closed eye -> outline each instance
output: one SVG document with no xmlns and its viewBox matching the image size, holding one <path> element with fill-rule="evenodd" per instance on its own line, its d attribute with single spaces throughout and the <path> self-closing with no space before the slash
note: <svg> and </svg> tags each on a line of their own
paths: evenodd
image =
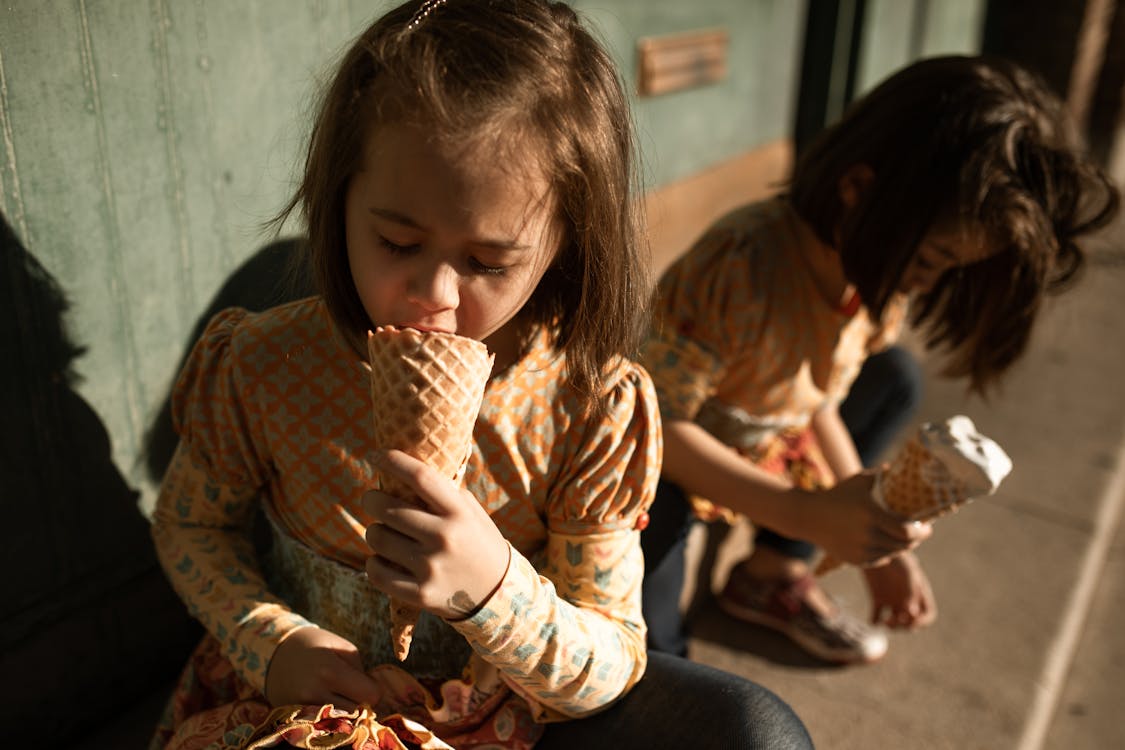
<svg viewBox="0 0 1125 750">
<path fill-rule="evenodd" d="M 486 264 L 474 257 L 470 257 L 469 263 L 474 272 L 487 275 L 504 275 L 508 270 L 506 266 L 494 266 Z"/>
<path fill-rule="evenodd" d="M 393 254 L 408 254 L 416 251 L 420 248 L 420 244 L 416 243 L 408 244 L 398 244 L 381 235 L 378 238 L 380 244 L 388 251 Z"/>
</svg>

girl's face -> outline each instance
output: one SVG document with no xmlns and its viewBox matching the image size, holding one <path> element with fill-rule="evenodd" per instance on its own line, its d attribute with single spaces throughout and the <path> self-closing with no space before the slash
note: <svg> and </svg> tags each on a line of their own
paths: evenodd
<svg viewBox="0 0 1125 750">
<path fill-rule="evenodd" d="M 967 266 L 987 258 L 997 252 L 982 226 L 971 224 L 944 224 L 932 229 L 924 236 L 900 281 L 899 291 L 923 294 L 930 292 L 942 275 L 950 270 Z"/>
<path fill-rule="evenodd" d="M 509 324 L 531 295 L 558 251 L 560 232 L 548 183 L 534 167 L 498 157 L 492 150 L 477 146 L 453 148 L 429 140 L 424 132 L 408 126 L 388 125 L 377 128 L 368 139 L 361 167 L 348 184 L 345 213 L 347 252 L 353 282 L 371 323 L 449 332 L 484 341 L 500 358 L 514 347 L 518 331 Z"/>
</svg>

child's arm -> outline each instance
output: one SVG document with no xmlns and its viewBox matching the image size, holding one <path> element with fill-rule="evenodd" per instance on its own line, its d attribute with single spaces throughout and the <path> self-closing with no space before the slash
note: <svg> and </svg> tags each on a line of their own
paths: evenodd
<svg viewBox="0 0 1125 750">
<path fill-rule="evenodd" d="M 376 703 L 380 689 L 364 672 L 357 648 L 346 640 L 313 625 L 268 591 L 245 530 L 257 498 L 239 498 L 227 488 L 211 480 L 181 441 L 169 467 L 155 508 L 152 531 L 158 556 L 174 588 L 185 601 L 190 611 L 222 645 L 224 653 L 242 679 L 277 705 L 293 703 L 333 703 L 346 709 L 360 702 Z M 281 662 L 288 662 L 292 668 L 282 669 Z"/>
<path fill-rule="evenodd" d="M 254 507 L 254 498 L 239 498 L 227 488 L 211 480 L 181 440 L 164 479 L 154 512 L 152 530 L 157 554 L 174 588 L 186 603 L 189 610 L 222 645 L 225 654 L 241 677 L 260 691 L 264 691 L 267 665 L 276 646 L 295 630 L 312 624 L 287 608 L 282 601 L 269 592 L 257 565 L 247 530 Z"/>
<path fill-rule="evenodd" d="M 916 529 L 877 505 L 870 496 L 872 475 L 864 473 L 852 476 L 830 490 L 813 492 L 787 487 L 787 481 L 758 468 L 690 420 L 673 419 L 664 421 L 664 475 L 689 493 L 703 497 L 745 515 L 754 522 L 784 535 L 813 542 L 838 559 L 857 564 L 870 563 L 884 559 L 917 543 L 928 534 L 928 528 Z"/>
<path fill-rule="evenodd" d="M 863 471 L 863 465 L 850 433 L 839 414 L 838 405 L 830 404 L 815 412 L 811 420 L 810 425 L 822 452 L 837 481 L 845 479 Z"/>
<path fill-rule="evenodd" d="M 269 476 L 269 458 L 261 453 L 260 425 L 247 405 L 253 403 L 247 378 L 238 365 L 252 336 L 239 336 L 247 311 L 232 308 L 216 316 L 198 341 L 179 379 L 173 398 L 173 415 L 181 440 L 161 487 L 154 514 L 153 533 L 157 553 L 170 580 L 190 611 L 218 641 L 237 674 L 248 684 L 276 703 L 331 702 L 344 706 L 351 702 L 372 701 L 374 685 L 357 667 L 359 660 L 352 643 L 311 625 L 268 591 L 249 537 L 249 527 Z"/>
<path fill-rule="evenodd" d="M 882 623 L 892 627 L 914 628 L 930 624 L 936 617 L 936 605 L 930 584 L 918 560 L 912 552 L 907 551 L 876 567 L 866 567 L 864 573 L 872 597 L 872 623 Z M 850 433 L 840 417 L 836 405 L 827 405 L 814 415 L 811 425 L 825 458 L 837 478 L 852 476 L 862 471 L 862 464 Z"/>
<path fill-rule="evenodd" d="M 937 617 L 937 607 L 931 585 L 916 556 L 911 551 L 894 557 L 885 565 L 867 568 L 863 570 L 871 596 L 871 623 L 883 624 L 889 627 L 913 629 L 931 624 Z"/>
<path fill-rule="evenodd" d="M 790 523 L 783 517 L 789 507 L 788 495 L 792 485 L 787 479 L 761 469 L 725 445 L 693 421 L 673 418 L 664 420 L 664 453 L 662 476 L 689 492 L 729 507 L 773 528 L 777 524 Z"/>
<path fill-rule="evenodd" d="M 479 629 L 468 639 L 479 652 L 501 665 L 514 688 L 543 708 L 540 719 L 584 716 L 605 708 L 632 687 L 643 675 L 647 662 L 640 594 L 644 568 L 639 532 L 655 494 L 661 456 L 660 421 L 655 393 L 647 373 L 632 364 L 624 366 L 607 403 L 608 414 L 600 420 L 578 418 L 565 433 L 555 485 L 548 500 L 546 561 L 535 563 L 516 552 L 502 586 L 484 609 L 474 615 L 466 627 Z"/>
<path fill-rule="evenodd" d="M 368 530 L 368 543 L 382 553 L 368 560 L 368 577 L 376 587 L 406 603 L 447 619 L 484 658 L 497 665 L 510 686 L 530 701 L 538 719 L 549 720 L 583 716 L 605 707 L 635 682 L 644 670 L 644 630 L 637 597 L 643 568 L 637 531 L 630 528 L 593 535 L 549 532 L 545 565 L 538 568 L 505 540 L 477 500 L 405 453 L 391 452 L 380 464 L 380 471 L 412 487 L 416 500 L 396 498 L 374 491 L 365 494 L 364 507 L 376 522 Z"/>
</svg>

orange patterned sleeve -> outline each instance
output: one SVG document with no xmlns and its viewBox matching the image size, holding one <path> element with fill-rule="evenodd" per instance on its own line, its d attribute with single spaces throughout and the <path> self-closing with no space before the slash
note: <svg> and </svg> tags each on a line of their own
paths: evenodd
<svg viewBox="0 0 1125 750">
<path fill-rule="evenodd" d="M 754 288 L 753 248 L 744 232 L 725 226 L 711 229 L 664 273 L 656 290 L 653 321 L 639 360 L 652 376 L 658 396 L 661 412 L 665 419 L 694 419 L 703 403 L 709 398 L 726 375 L 731 362 L 753 343 L 760 327 L 763 301 L 759 289 Z"/>
<path fill-rule="evenodd" d="M 245 311 L 231 309 L 215 317 L 194 350 L 178 381 L 173 400 L 174 419 L 182 438 L 163 481 L 154 512 L 152 532 L 158 556 L 172 584 L 191 612 L 219 642 L 241 677 L 258 690 L 264 690 L 266 670 L 275 648 L 288 634 L 311 623 L 296 614 L 268 591 L 247 533 L 268 469 L 255 447 L 253 422 L 244 410 L 245 387 L 234 361 L 232 336 Z"/>
<path fill-rule="evenodd" d="M 640 595 L 643 566 L 639 537 L 642 520 L 654 497 L 662 450 L 655 394 L 644 370 L 629 363 L 612 393 L 608 415 L 602 420 L 575 420 L 563 437 L 568 443 L 556 490 L 548 502 L 548 535 L 545 564 L 539 569 L 513 549 L 511 567 L 497 591 L 471 619 L 453 624 L 482 656 L 498 666 L 511 686 L 529 701 L 537 719 L 546 721 L 588 715 L 608 706 L 641 679 L 647 662 Z"/>
</svg>

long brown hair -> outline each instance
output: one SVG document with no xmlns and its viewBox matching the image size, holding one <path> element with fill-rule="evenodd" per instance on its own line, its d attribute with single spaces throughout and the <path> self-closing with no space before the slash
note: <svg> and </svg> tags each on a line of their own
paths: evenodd
<svg viewBox="0 0 1125 750">
<path fill-rule="evenodd" d="M 435 138 L 495 147 L 497 160 L 509 157 L 535 163 L 551 182 L 552 196 L 564 231 L 558 255 L 520 314 L 525 322 L 547 326 L 556 347 L 566 352 L 569 382 L 601 407 L 607 367 L 617 355 L 633 355 L 647 308 L 648 283 L 633 196 L 636 186 L 630 112 L 613 62 L 570 7 L 546 0 L 449 0 L 419 14 L 422 3 L 412 0 L 385 14 L 360 35 L 344 55 L 322 99 L 309 142 L 303 180 L 292 199 L 275 221 L 278 226 L 298 207 L 307 221 L 311 270 L 334 318 L 348 336 L 360 336 L 370 325 L 349 272 L 345 245 L 344 206 L 348 182 L 359 166 L 366 139 L 378 125 L 390 122 L 418 125 Z"/>
<path fill-rule="evenodd" d="M 985 260 L 944 274 L 932 289 L 915 302 L 911 322 L 926 329 L 926 346 L 947 352 L 946 375 L 970 377 L 971 388 L 983 393 L 1024 351 L 1045 294 L 1065 290 L 1085 263 L 1077 238 L 1107 224 L 1118 210 L 1119 194 L 1101 170 L 1087 158 L 1058 100 L 1038 78 L 1009 61 L 982 57 L 948 56 L 925 59 L 900 70 L 856 102 L 838 123 L 824 131 L 797 160 L 790 192 L 795 208 L 825 242 L 839 250 L 845 273 L 874 315 L 881 315 L 927 231 L 944 224 L 979 224 L 999 252 Z M 875 177 L 853 208 L 845 210 L 839 195 L 840 179 L 857 163 L 869 166 Z"/>
</svg>

